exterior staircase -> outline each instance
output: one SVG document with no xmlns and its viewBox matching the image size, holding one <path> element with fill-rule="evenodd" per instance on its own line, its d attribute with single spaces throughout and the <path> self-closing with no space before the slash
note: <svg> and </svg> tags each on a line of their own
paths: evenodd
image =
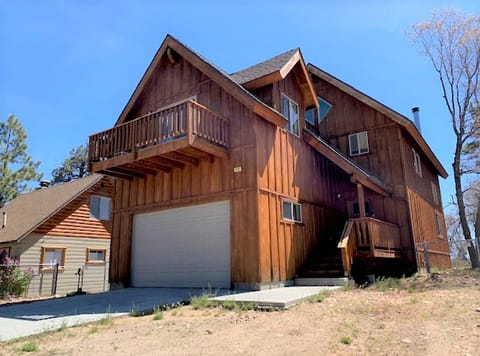
<svg viewBox="0 0 480 356">
<path fill-rule="evenodd" d="M 300 286 L 343 286 L 349 282 L 348 278 L 344 277 L 344 273 L 341 255 L 339 249 L 333 248 L 326 249 L 318 247 L 311 253 L 303 267 L 295 279 L 295 285 Z"/>
</svg>

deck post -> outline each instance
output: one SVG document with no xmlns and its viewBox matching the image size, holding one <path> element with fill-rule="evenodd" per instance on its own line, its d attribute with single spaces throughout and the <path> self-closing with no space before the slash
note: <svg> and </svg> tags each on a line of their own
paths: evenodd
<svg viewBox="0 0 480 356">
<path fill-rule="evenodd" d="M 357 192 L 358 198 L 359 210 L 360 218 L 364 218 L 366 217 L 365 204 L 365 199 L 363 185 L 357 182 Z"/>
</svg>

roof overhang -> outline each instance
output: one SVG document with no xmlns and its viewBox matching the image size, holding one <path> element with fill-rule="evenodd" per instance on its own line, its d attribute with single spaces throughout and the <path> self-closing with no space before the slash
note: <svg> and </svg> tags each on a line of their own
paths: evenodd
<svg viewBox="0 0 480 356">
<path fill-rule="evenodd" d="M 414 124 L 406 117 L 397 112 L 374 99 L 328 73 L 309 63 L 307 66 L 309 72 L 341 90 L 374 109 L 380 112 L 394 121 L 403 127 L 418 145 L 424 154 L 435 168 L 440 176 L 444 178 L 448 178 L 448 174 L 444 168 Z"/>
<path fill-rule="evenodd" d="M 140 96 L 153 73 L 158 66 L 164 55 L 167 55 L 170 59 L 172 56 L 172 50 L 178 55 L 182 57 L 199 70 L 215 82 L 234 97 L 241 103 L 251 110 L 260 115 L 268 121 L 278 126 L 284 127 L 289 121 L 277 111 L 268 106 L 250 93 L 239 84 L 232 80 L 229 75 L 225 73 L 221 70 L 171 36 L 167 35 L 138 84 L 126 105 L 122 111 L 115 125 L 116 126 L 125 122 L 134 104 Z"/>
</svg>

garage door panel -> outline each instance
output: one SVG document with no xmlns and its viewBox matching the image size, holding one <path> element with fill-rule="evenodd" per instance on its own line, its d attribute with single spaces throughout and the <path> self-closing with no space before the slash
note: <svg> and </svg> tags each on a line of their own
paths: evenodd
<svg viewBox="0 0 480 356">
<path fill-rule="evenodd" d="M 132 244 L 132 285 L 139 286 L 201 287 L 206 286 L 230 288 L 230 214 L 228 201 L 185 207 L 152 213 L 135 215 L 134 220 Z"/>
</svg>

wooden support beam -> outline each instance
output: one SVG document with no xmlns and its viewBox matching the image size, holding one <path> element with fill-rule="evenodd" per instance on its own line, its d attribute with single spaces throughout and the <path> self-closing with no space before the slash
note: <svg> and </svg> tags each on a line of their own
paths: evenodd
<svg viewBox="0 0 480 356">
<path fill-rule="evenodd" d="M 107 175 L 107 176 L 111 176 L 117 178 L 129 180 L 129 181 L 133 180 L 133 176 L 128 174 L 129 175 L 122 173 L 109 170 L 100 170 L 102 171 L 97 171 L 97 173 Z"/>
<path fill-rule="evenodd" d="M 156 162 L 152 160 L 148 159 L 149 160 L 141 160 L 137 162 L 135 162 L 135 165 L 147 168 L 148 169 L 154 170 L 156 172 L 162 171 L 167 173 L 171 171 L 172 167 L 167 165 Z"/>
<path fill-rule="evenodd" d="M 364 192 L 363 185 L 359 183 L 357 183 L 357 191 L 359 208 L 360 218 L 364 218 L 366 217 L 365 202 L 365 197 Z"/>
<path fill-rule="evenodd" d="M 199 160 L 186 154 L 178 152 L 170 152 L 172 153 L 167 153 L 163 155 L 162 156 L 170 159 L 176 161 L 180 162 L 184 164 L 194 166 L 198 166 L 199 162 Z"/>
<path fill-rule="evenodd" d="M 108 169 L 108 170 L 112 172 L 130 176 L 133 177 L 143 177 L 146 175 L 143 173 L 139 172 L 135 170 L 130 169 L 123 167 L 112 167 Z"/>
<path fill-rule="evenodd" d="M 163 156 L 156 156 L 145 159 L 141 162 L 148 162 L 159 166 L 168 167 L 172 167 L 182 169 L 184 168 L 185 164 L 172 159 L 166 158 Z"/>
<path fill-rule="evenodd" d="M 155 175 L 159 170 L 153 168 L 147 167 L 138 161 L 128 164 L 127 164 L 119 168 L 127 169 L 128 171 L 132 171 L 141 173 L 143 177 L 145 174 L 150 174 Z"/>
</svg>

